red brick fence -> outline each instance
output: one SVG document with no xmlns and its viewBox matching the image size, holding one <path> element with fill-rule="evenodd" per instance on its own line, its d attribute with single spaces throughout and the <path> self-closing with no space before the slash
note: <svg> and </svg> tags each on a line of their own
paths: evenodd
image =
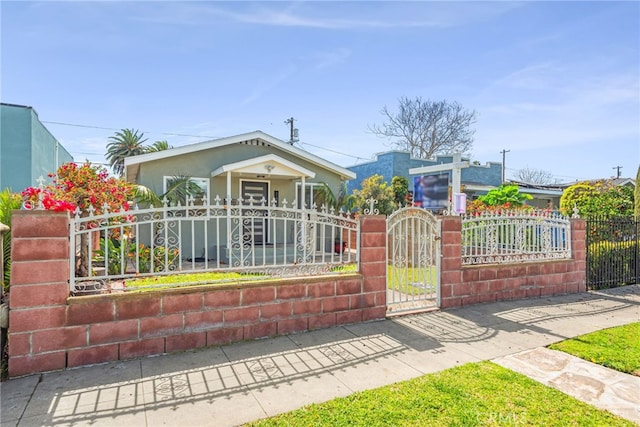
<svg viewBox="0 0 640 427">
<path fill-rule="evenodd" d="M 384 318 L 386 314 L 386 222 L 383 216 L 361 216 L 360 273 L 331 276 L 293 278 L 269 280 L 258 284 L 202 286 L 135 294 L 109 294 L 75 297 L 69 295 L 69 228 L 67 214 L 38 211 L 15 211 L 12 218 L 12 263 L 9 334 L 9 375 L 13 377 L 72 367 L 164 353 Z M 461 266 L 460 217 L 442 217 L 441 307 L 447 308 L 489 301 L 585 291 L 584 221 L 574 220 L 572 233 L 573 260 L 473 267 Z"/>
<path fill-rule="evenodd" d="M 461 230 L 462 226 L 461 217 L 442 217 L 442 255 L 440 276 L 441 280 L 441 308 L 450 308 L 486 302 L 582 292 L 586 291 L 586 269 L 585 220 L 571 219 L 571 237 L 572 259 L 566 260 L 531 262 L 512 264 L 468 265 L 462 266 Z"/>
<path fill-rule="evenodd" d="M 10 302 L 9 373 L 12 377 L 40 372 L 208 346 L 383 318 L 386 312 L 385 247 L 385 217 L 365 217 L 361 219 L 362 239 L 367 245 L 361 256 L 361 274 L 269 280 L 258 284 L 201 286 L 136 294 L 109 294 L 75 297 L 69 297 L 69 240 L 67 215 L 41 211 L 16 211 L 12 219 L 12 268 Z"/>
</svg>

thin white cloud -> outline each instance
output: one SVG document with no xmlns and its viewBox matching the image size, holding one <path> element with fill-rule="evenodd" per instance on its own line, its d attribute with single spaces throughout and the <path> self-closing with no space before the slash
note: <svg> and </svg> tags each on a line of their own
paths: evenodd
<svg viewBox="0 0 640 427">
<path fill-rule="evenodd" d="M 481 97 L 496 92 L 504 90 L 516 90 L 520 89 L 531 90 L 549 90 L 551 85 L 558 83 L 558 79 L 563 78 L 566 69 L 558 63 L 549 61 L 545 62 L 537 63 L 527 65 L 498 78 L 492 82 L 480 92 L 476 96 Z"/>
<path fill-rule="evenodd" d="M 580 81 L 576 85 L 572 90 L 576 93 L 581 103 L 588 105 L 606 105 L 622 103 L 633 103 L 636 107 L 640 106 L 640 76 L 635 72 L 621 72 L 614 74 L 601 75 Z"/>
<path fill-rule="evenodd" d="M 492 84 L 490 89 L 482 92 L 482 98 L 491 98 L 492 94 L 497 100 L 499 91 L 507 90 L 505 97 L 510 96 L 508 90 L 519 89 L 533 92 L 536 96 L 528 96 L 520 92 L 516 99 L 527 99 L 531 101 L 514 103 L 504 102 L 487 105 L 482 109 L 483 113 L 528 116 L 535 114 L 556 114 L 569 113 L 585 115 L 589 113 L 598 113 L 606 116 L 618 114 L 611 107 L 627 105 L 637 110 L 640 103 L 640 81 L 634 73 L 624 72 L 603 75 L 573 81 L 569 76 L 563 76 L 556 79 L 552 75 L 544 76 L 535 73 L 529 74 L 522 71 L 512 74 L 496 83 Z M 550 67 L 528 67 L 527 71 L 538 70 L 548 71 Z M 543 99 L 534 92 L 543 89 L 545 94 Z M 558 74 L 562 74 L 559 67 Z"/>
<path fill-rule="evenodd" d="M 591 155 L 583 147 L 598 144 L 614 158 L 627 159 L 637 155 L 640 130 L 640 80 L 634 67 L 625 66 L 614 61 L 604 61 L 602 57 L 592 63 L 584 61 L 544 62 L 531 64 L 509 73 L 487 85 L 475 99 L 477 107 L 481 114 L 476 127 L 475 153 L 495 156 L 500 149 L 511 150 L 513 159 L 536 160 L 535 168 L 545 168 L 547 164 L 557 163 L 555 170 L 562 171 L 574 163 L 584 164 Z M 561 152 L 573 152 L 572 157 L 565 157 L 563 162 L 555 157 Z"/>
<path fill-rule="evenodd" d="M 255 25 L 328 29 L 384 29 L 417 27 L 430 28 L 459 26 L 472 22 L 485 20 L 505 13 L 523 4 L 518 2 L 342 2 L 297 2 L 285 3 L 285 8 L 281 2 L 263 2 L 203 3 L 162 3 L 150 12 L 147 8 L 143 13 L 134 13 L 128 17 L 133 20 L 157 23 L 191 25 L 212 23 L 212 18 L 224 22 L 232 22 Z"/>
<path fill-rule="evenodd" d="M 627 125 L 638 130 L 640 98 L 640 83 L 636 66 L 629 66 L 614 58 L 607 58 L 603 56 L 593 60 L 549 61 L 529 64 L 494 80 L 478 93 L 474 98 L 476 104 L 484 105 L 479 110 L 486 116 L 496 119 L 496 123 L 501 123 L 509 127 L 509 120 L 520 119 L 533 123 L 561 121 L 566 128 L 581 122 L 587 129 L 599 126 L 606 127 L 610 124 L 626 127 Z M 598 134 L 600 129 L 594 129 L 592 133 Z"/>
</svg>

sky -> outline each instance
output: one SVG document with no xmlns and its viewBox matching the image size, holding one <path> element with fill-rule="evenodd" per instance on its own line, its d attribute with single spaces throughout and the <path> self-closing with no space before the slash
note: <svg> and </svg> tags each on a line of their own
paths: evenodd
<svg viewBox="0 0 640 427">
<path fill-rule="evenodd" d="M 143 131 L 148 143 L 166 139 L 173 147 L 259 130 L 286 141 L 289 137 L 288 118 L 293 117 L 300 138 L 296 146 L 344 167 L 376 159 L 374 155 L 393 149 L 391 141 L 371 133 L 370 126 L 384 123 L 383 106 L 394 112 L 400 97 L 456 102 L 477 113 L 473 148 L 468 157 L 481 163 L 502 161 L 505 150 L 506 177 L 515 179 L 521 169 L 549 172 L 557 183 L 617 176 L 635 178 L 640 162 L 640 1 L 540 1 L 404 2 L 364 1 L 224 2 L 218 1 L 40 2 L 0 1 L 0 101 L 33 107 L 44 124 L 77 161 L 104 163 L 108 138 L 121 128 Z"/>
</svg>

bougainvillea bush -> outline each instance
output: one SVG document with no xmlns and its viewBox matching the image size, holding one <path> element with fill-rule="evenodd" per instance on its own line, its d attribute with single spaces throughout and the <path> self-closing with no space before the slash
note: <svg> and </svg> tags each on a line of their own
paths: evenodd
<svg viewBox="0 0 640 427">
<path fill-rule="evenodd" d="M 112 211 L 128 211 L 133 195 L 132 185 L 121 179 L 110 176 L 105 168 L 87 163 L 80 165 L 69 163 L 64 164 L 58 169 L 56 174 L 48 174 L 52 179 L 52 183 L 46 186 L 38 187 L 29 187 L 21 193 L 25 207 L 33 209 L 41 208 L 61 212 L 67 211 L 72 214 L 77 213 L 84 217 L 89 216 L 91 212 L 96 215 L 103 213 L 105 209 Z M 89 260 L 89 249 L 86 243 L 87 234 L 82 234 L 81 239 L 80 261 L 75 272 L 80 276 L 87 276 Z M 119 236 L 108 236 L 114 238 Z"/>
<path fill-rule="evenodd" d="M 75 212 L 77 207 L 82 212 L 87 212 L 91 206 L 96 214 L 100 214 L 106 205 L 111 210 L 129 209 L 129 203 L 133 196 L 132 185 L 121 179 L 110 176 L 105 168 L 93 165 L 87 162 L 80 166 L 74 163 L 65 163 L 58 169 L 56 174 L 49 174 L 49 178 L 54 178 L 52 183 L 43 187 L 29 187 L 22 192 L 23 201 L 26 207 L 37 208 L 41 202 L 43 208 L 47 210 Z"/>
</svg>

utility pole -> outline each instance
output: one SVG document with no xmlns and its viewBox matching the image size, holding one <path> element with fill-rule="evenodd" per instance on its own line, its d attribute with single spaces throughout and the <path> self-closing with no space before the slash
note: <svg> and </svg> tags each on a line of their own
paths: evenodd
<svg viewBox="0 0 640 427">
<path fill-rule="evenodd" d="M 290 126 L 290 138 L 289 143 L 292 145 L 299 140 L 298 137 L 298 129 L 294 127 L 294 123 L 295 119 L 292 117 L 284 121 L 285 124 L 289 124 Z"/>
<path fill-rule="evenodd" d="M 622 166 L 618 166 L 611 168 L 614 169 L 617 171 L 617 174 L 616 178 L 620 178 L 621 176 L 621 172 Z"/>
<path fill-rule="evenodd" d="M 503 149 L 500 153 L 502 154 L 502 183 L 506 182 L 505 181 L 505 167 L 506 153 L 510 152 L 510 150 Z"/>
</svg>

